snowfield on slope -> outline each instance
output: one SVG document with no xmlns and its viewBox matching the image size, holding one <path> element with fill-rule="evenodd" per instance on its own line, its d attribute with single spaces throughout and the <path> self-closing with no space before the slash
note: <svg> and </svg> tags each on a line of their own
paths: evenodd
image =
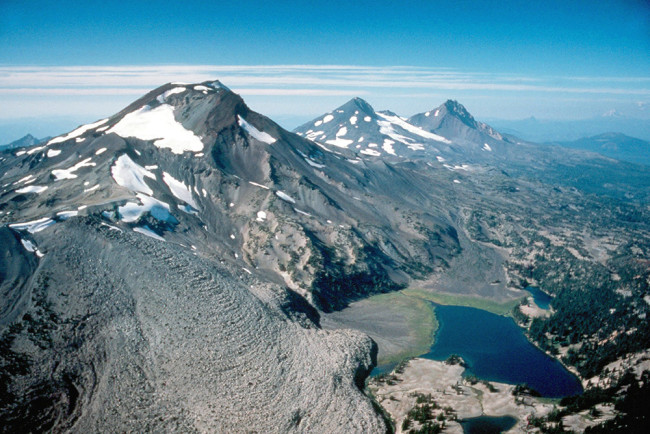
<svg viewBox="0 0 650 434">
<path fill-rule="evenodd" d="M 261 142 L 269 144 L 272 144 L 276 142 L 276 139 L 267 133 L 259 130 L 244 119 L 238 115 L 238 122 L 241 127 L 252 137 Z"/>
<path fill-rule="evenodd" d="M 146 183 L 144 178 L 147 177 L 156 181 L 156 176 L 152 173 L 137 164 L 126 154 L 124 154 L 117 159 L 111 170 L 112 176 L 116 183 L 121 186 L 133 191 L 144 193 L 150 195 L 154 193 Z"/>
<path fill-rule="evenodd" d="M 181 154 L 187 151 L 192 152 L 201 152 L 204 148 L 202 141 L 192 131 L 185 129 L 182 124 L 175 119 L 173 106 L 166 104 L 162 104 L 154 109 L 146 105 L 135 111 L 127 114 L 114 126 L 107 133 L 114 133 L 122 137 L 134 137 L 143 140 L 154 140 L 154 145 L 160 148 L 167 148 L 176 154 Z"/>
</svg>

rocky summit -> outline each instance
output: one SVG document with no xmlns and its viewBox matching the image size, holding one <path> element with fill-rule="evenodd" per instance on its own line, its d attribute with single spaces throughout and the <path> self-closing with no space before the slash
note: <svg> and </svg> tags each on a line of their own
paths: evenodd
<svg viewBox="0 0 650 434">
<path fill-rule="evenodd" d="M 520 300 L 529 281 L 555 288 L 579 288 L 588 275 L 611 276 L 606 294 L 633 293 L 622 301 L 635 308 L 619 310 L 620 320 L 641 315 L 643 288 L 629 283 L 638 274 L 625 271 L 647 246 L 647 209 L 641 205 L 648 197 L 647 170 L 590 154 L 531 144 L 499 133 L 474 119 L 460 103 L 450 101 L 429 112 L 406 119 L 388 111 L 377 112 L 359 97 L 291 132 L 248 108 L 243 99 L 216 80 L 197 84 L 170 83 L 152 91 L 118 113 L 39 144 L 0 151 L 0 377 L 0 423 L 4 431 L 381 432 L 391 427 L 364 392 L 364 382 L 376 362 L 377 344 L 358 331 L 321 329 L 320 316 L 374 294 L 410 288 L 424 294 L 442 293 L 505 303 Z M 553 319 L 539 319 L 535 329 L 543 341 L 565 342 L 567 329 Z M 593 308 L 589 298 L 573 300 L 571 292 L 556 289 L 556 319 L 569 309 Z M 583 333 L 600 337 L 611 324 L 595 317 Z M 585 185 L 583 177 L 570 174 L 607 176 L 607 182 Z"/>
</svg>

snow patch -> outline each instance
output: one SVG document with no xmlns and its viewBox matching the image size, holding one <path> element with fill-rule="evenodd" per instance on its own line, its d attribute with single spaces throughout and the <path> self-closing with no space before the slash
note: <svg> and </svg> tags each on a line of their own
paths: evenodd
<svg viewBox="0 0 650 434">
<path fill-rule="evenodd" d="M 24 248 L 29 252 L 34 253 L 36 249 L 35 245 L 29 240 L 26 240 L 22 239 L 20 240 Z"/>
<path fill-rule="evenodd" d="M 460 184 L 461 183 L 460 180 L 456 179 L 454 179 L 453 182 L 457 184 Z"/>
<path fill-rule="evenodd" d="M 250 181 L 249 182 L 250 184 L 264 189 L 269 190 L 269 187 L 263 185 Z M 230 205 L 233 206 L 233 204 Z"/>
<path fill-rule="evenodd" d="M 445 158 L 444 158 L 440 156 L 436 156 L 437 161 L 441 162 L 445 162 L 446 161 Z"/>
<path fill-rule="evenodd" d="M 198 85 L 193 87 L 193 89 L 197 91 L 208 91 L 211 89 L 207 87 L 202 85 Z"/>
<path fill-rule="evenodd" d="M 387 139 L 384 139 L 384 142 L 382 148 L 389 154 L 396 155 L 396 154 L 392 145 L 396 143 L 391 140 Z"/>
<path fill-rule="evenodd" d="M 175 197 L 185 202 L 193 207 L 193 208 L 198 209 L 198 206 L 195 201 L 192 195 L 190 188 L 180 181 L 174 178 L 173 176 L 166 172 L 163 172 L 163 180 L 170 190 Z"/>
<path fill-rule="evenodd" d="M 153 194 L 153 192 L 146 183 L 144 178 L 147 177 L 156 180 L 156 176 L 131 160 L 127 154 L 124 154 L 118 158 L 110 170 L 113 178 L 117 184 L 130 190 L 147 194 Z"/>
<path fill-rule="evenodd" d="M 66 135 L 57 137 L 51 140 L 47 144 L 47 146 L 58 143 L 64 142 L 70 139 L 75 138 L 83 134 L 88 131 L 93 129 L 107 122 L 108 118 L 93 123 L 81 126 Z"/>
<path fill-rule="evenodd" d="M 287 202 L 295 204 L 296 202 L 293 198 L 282 191 L 277 191 L 276 194 L 278 197 Z"/>
<path fill-rule="evenodd" d="M 170 223 L 175 223 L 178 221 L 170 214 L 170 208 L 168 204 L 141 193 L 138 193 L 137 196 L 141 203 L 128 202 L 117 209 L 121 217 L 121 220 L 128 223 L 137 221 L 144 213 L 149 212 L 155 219 L 162 221 L 166 221 Z"/>
<path fill-rule="evenodd" d="M 366 155 L 375 156 L 380 156 L 381 154 L 381 153 L 375 150 L 371 149 L 364 149 L 359 152 Z"/>
<path fill-rule="evenodd" d="M 166 104 L 162 104 L 152 110 L 150 106 L 145 106 L 124 116 L 119 122 L 108 131 L 123 137 L 134 137 L 143 140 L 154 140 L 154 145 L 160 148 L 169 148 L 173 154 L 181 154 L 186 151 L 199 152 L 203 150 L 204 146 L 199 137 L 189 130 L 185 129 L 182 124 L 175 119 L 173 106 Z"/>
<path fill-rule="evenodd" d="M 222 89 L 228 91 L 230 91 L 230 89 L 218 80 L 214 81 L 215 82 L 210 83 L 210 86 L 215 89 Z"/>
<path fill-rule="evenodd" d="M 325 168 L 326 166 L 322 164 L 317 163 L 309 158 L 308 157 L 304 157 L 305 161 L 311 166 L 317 168 Z"/>
<path fill-rule="evenodd" d="M 70 211 L 62 211 L 57 213 L 57 216 L 63 220 L 67 220 L 68 218 L 77 216 L 78 214 L 78 210 L 74 210 Z"/>
<path fill-rule="evenodd" d="M 385 119 L 388 122 L 393 125 L 395 125 L 409 132 L 420 136 L 424 138 L 442 142 L 447 144 L 451 144 L 451 141 L 439 135 L 432 133 L 426 131 L 420 128 L 410 124 L 398 116 L 394 116 L 378 113 L 378 115 Z M 384 121 L 379 121 L 380 125 L 380 132 L 383 134 L 391 135 L 390 133 L 381 131 L 385 127 L 387 131 L 393 128 L 386 125 Z"/>
<path fill-rule="evenodd" d="M 357 116 L 352 116 L 349 120 L 352 125 L 355 125 L 357 122 Z"/>
<path fill-rule="evenodd" d="M 489 145 L 488 143 L 484 143 L 483 150 L 492 152 L 492 148 Z"/>
<path fill-rule="evenodd" d="M 85 189 L 84 188 L 84 193 L 91 192 L 98 189 L 100 186 L 101 185 L 97 184 L 92 187 Z"/>
<path fill-rule="evenodd" d="M 448 169 L 452 171 L 458 170 L 471 171 L 472 169 L 473 168 L 469 165 L 465 164 L 460 165 L 456 165 L 452 166 L 448 164 L 444 164 L 443 166 Z"/>
<path fill-rule="evenodd" d="M 101 155 L 103 153 L 108 149 L 104 147 L 99 149 L 95 152 L 95 155 Z"/>
<path fill-rule="evenodd" d="M 339 147 L 346 148 L 352 143 L 353 143 L 353 140 L 343 139 L 339 137 L 343 136 L 347 134 L 347 128 L 345 127 L 341 127 L 336 134 L 336 138 L 331 140 L 327 140 L 326 143 L 329 144 Z"/>
<path fill-rule="evenodd" d="M 170 96 L 176 94 L 182 93 L 182 92 L 186 91 L 186 87 L 177 87 L 169 90 L 160 95 L 156 98 L 158 102 L 163 103 L 165 103 L 166 99 Z"/>
<path fill-rule="evenodd" d="M 44 147 L 46 146 L 38 146 L 36 147 L 31 149 L 27 151 L 28 156 L 29 155 L 32 155 L 46 148 Z"/>
<path fill-rule="evenodd" d="M 322 123 L 327 123 L 333 120 L 334 118 L 334 116 L 330 114 L 328 114 L 323 118 Z"/>
<path fill-rule="evenodd" d="M 22 183 L 30 183 L 35 181 L 37 179 L 32 175 L 28 175 L 13 183 L 13 185 L 16 185 Z"/>
<path fill-rule="evenodd" d="M 30 233 L 36 233 L 41 231 L 54 224 L 56 222 L 50 218 L 46 217 L 36 220 L 27 222 L 10 224 L 8 226 L 16 230 L 26 230 Z"/>
<path fill-rule="evenodd" d="M 311 217 L 311 214 L 308 213 L 299 209 L 294 207 L 294 211 L 298 213 L 306 216 Z"/>
<path fill-rule="evenodd" d="M 319 120 L 315 122 L 314 125 L 316 127 L 320 126 L 323 122 L 322 120 Z"/>
<path fill-rule="evenodd" d="M 178 209 L 188 214 L 193 215 L 198 215 L 198 211 L 191 206 L 186 204 L 187 205 L 179 205 L 181 204 L 177 205 Z"/>
<path fill-rule="evenodd" d="M 371 121 L 371 117 L 369 116 L 365 116 L 364 119 L 365 122 L 369 122 Z"/>
<path fill-rule="evenodd" d="M 257 140 L 261 142 L 269 144 L 273 144 L 277 140 L 267 133 L 258 130 L 257 128 L 250 124 L 244 119 L 238 115 L 238 122 L 241 127 L 248 132 L 248 134 Z"/>
<path fill-rule="evenodd" d="M 316 138 L 324 133 L 324 131 L 318 131 L 314 132 L 309 132 L 306 134 L 306 138 L 313 141 L 314 140 L 316 140 Z"/>
<path fill-rule="evenodd" d="M 165 239 L 157 234 L 153 231 L 147 226 L 146 225 L 142 227 L 137 227 L 133 228 L 133 232 L 137 232 L 160 241 L 166 241 Z"/>
<path fill-rule="evenodd" d="M 267 213 L 264 211 L 258 211 L 256 221 L 261 222 L 265 221 L 267 218 Z"/>
<path fill-rule="evenodd" d="M 431 111 L 427 111 L 425 114 L 426 117 L 429 117 L 431 113 L 429 112 Z"/>
<path fill-rule="evenodd" d="M 91 167 L 96 166 L 96 163 L 92 162 L 90 157 L 78 163 L 74 166 L 68 169 L 58 169 L 51 172 L 57 182 L 58 181 L 68 179 L 74 179 L 78 177 L 74 172 L 83 167 Z"/>
<path fill-rule="evenodd" d="M 29 186 L 23 187 L 19 189 L 15 190 L 15 192 L 20 194 L 27 193 L 34 193 L 39 194 L 43 192 L 48 189 L 48 186 L 43 186 L 31 185 Z"/>
<path fill-rule="evenodd" d="M 57 156 L 61 154 L 62 151 L 60 150 L 53 149 L 49 149 L 46 154 L 46 155 L 48 158 L 52 158 Z"/>
<path fill-rule="evenodd" d="M 158 169 L 158 165 L 148 165 L 144 166 L 145 169 L 149 171 Z"/>
</svg>

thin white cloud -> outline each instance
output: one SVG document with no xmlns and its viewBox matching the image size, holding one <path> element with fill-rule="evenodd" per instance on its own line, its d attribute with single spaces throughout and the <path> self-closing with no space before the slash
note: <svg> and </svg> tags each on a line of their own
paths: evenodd
<svg viewBox="0 0 650 434">
<path fill-rule="evenodd" d="M 303 117 L 310 113 L 317 114 L 328 110 L 352 96 L 360 96 L 394 110 L 410 113 L 432 107 L 450 97 L 470 104 L 476 103 L 476 115 L 498 112 L 501 116 L 520 117 L 552 111 L 554 116 L 585 116 L 610 108 L 612 101 L 620 107 L 626 104 L 640 113 L 643 106 L 636 106 L 637 101 L 646 101 L 650 95 L 650 77 L 546 76 L 531 74 L 466 71 L 443 67 L 328 65 L 131 65 L 122 66 L 0 66 L 0 119 L 38 116 L 65 115 L 76 118 L 108 116 L 154 88 L 168 82 L 203 82 L 218 79 L 245 98 L 251 108 L 272 116 Z M 566 105 L 571 101 L 576 101 L 573 106 Z M 579 99 L 585 102 L 578 107 Z"/>
<path fill-rule="evenodd" d="M 149 66 L 73 66 L 51 67 L 0 67 L 0 94 L 15 93 L 34 94 L 45 88 L 70 89 L 69 94 L 101 95 L 119 88 L 118 94 L 134 94 L 170 81 L 202 82 L 218 78 L 230 87 L 245 95 L 264 95 L 262 89 L 267 88 L 266 95 L 331 95 L 366 94 L 375 89 L 408 89 L 478 91 L 576 93 L 650 96 L 650 79 L 642 77 L 541 77 L 461 71 L 445 68 L 428 68 L 404 66 L 373 67 L 365 66 L 331 65 L 153 65 Z M 42 91 L 56 93 L 61 90 Z"/>
<path fill-rule="evenodd" d="M 366 95 L 369 93 L 364 90 L 342 90 L 320 89 L 295 89 L 273 88 L 244 88 L 238 91 L 238 94 L 246 96 L 252 95 L 265 96 L 359 96 Z"/>
<path fill-rule="evenodd" d="M 150 88 L 143 88 L 139 89 L 131 88 L 0 88 L 0 95 L 83 95 L 137 95 L 141 95 L 145 94 L 151 90 Z"/>
</svg>

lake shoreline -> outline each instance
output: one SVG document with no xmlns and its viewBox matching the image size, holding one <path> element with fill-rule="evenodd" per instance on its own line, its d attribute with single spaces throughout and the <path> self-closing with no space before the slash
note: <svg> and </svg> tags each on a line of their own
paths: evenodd
<svg viewBox="0 0 650 434">
<path fill-rule="evenodd" d="M 480 309 L 461 306 L 436 306 L 436 313 L 440 326 L 434 343 L 429 352 L 418 357 L 436 360 L 444 360 L 453 354 L 458 354 L 469 364 L 468 371 L 480 379 L 510 384 L 526 384 L 546 397 L 557 398 L 583 393 L 582 380 L 565 368 L 563 364 L 554 357 L 550 356 L 533 345 L 513 319 L 496 315 Z"/>
<path fill-rule="evenodd" d="M 409 411 L 417 405 L 417 394 L 430 395 L 437 405 L 443 408 L 448 407 L 453 409 L 458 420 L 447 419 L 445 433 L 463 433 L 463 428 L 459 421 L 484 416 L 511 416 L 517 419 L 517 424 L 508 432 L 526 432 L 527 420 L 531 414 L 538 417 L 548 414 L 555 406 L 551 403 L 546 403 L 540 399 L 527 396 L 516 397 L 511 393 L 516 389 L 514 385 L 495 382 L 478 382 L 473 384 L 464 376 L 465 368 L 459 364 L 451 365 L 441 361 L 419 358 L 406 361 L 401 374 L 394 372 L 384 379 L 376 378 L 370 380 L 368 388 L 380 405 L 388 412 L 395 424 L 396 433 L 402 433 L 401 426 Z"/>
</svg>

